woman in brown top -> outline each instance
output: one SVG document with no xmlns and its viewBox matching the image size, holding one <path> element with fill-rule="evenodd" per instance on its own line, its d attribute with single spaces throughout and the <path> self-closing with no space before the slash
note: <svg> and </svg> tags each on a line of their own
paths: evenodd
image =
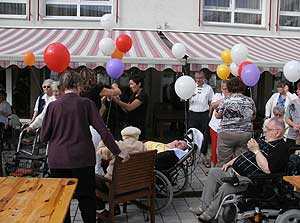
<svg viewBox="0 0 300 223">
<path fill-rule="evenodd" d="M 67 71 L 61 75 L 59 82 L 65 93 L 61 98 L 49 104 L 44 120 L 41 132 L 41 140 L 45 142 L 49 142 L 48 149 L 48 163 L 52 177 L 63 178 L 78 178 L 78 184 L 76 192 L 83 221 L 86 223 L 95 222 L 96 216 L 95 185 L 95 150 L 92 141 L 92 137 L 90 131 L 89 126 L 93 126 L 100 135 L 104 143 L 114 155 L 118 155 L 125 160 L 129 158 L 128 154 L 120 151 L 111 134 L 107 129 L 94 103 L 90 99 L 79 96 L 81 79 L 79 74 L 73 71 Z M 65 222 L 71 222 L 70 213 L 68 212 Z"/>
</svg>

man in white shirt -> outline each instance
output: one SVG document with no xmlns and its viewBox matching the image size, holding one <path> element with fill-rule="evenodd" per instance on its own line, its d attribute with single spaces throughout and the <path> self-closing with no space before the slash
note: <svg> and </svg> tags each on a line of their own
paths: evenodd
<svg viewBox="0 0 300 223">
<path fill-rule="evenodd" d="M 204 155 L 204 162 L 205 166 L 209 167 L 211 162 L 208 162 L 206 155 L 207 155 L 208 145 L 208 134 L 209 126 L 208 128 L 209 116 L 209 107 L 213 97 L 214 93 L 212 88 L 204 82 L 205 78 L 205 73 L 210 72 L 207 68 L 203 68 L 198 72 L 195 73 L 195 79 L 197 86 L 194 95 L 190 98 L 189 103 L 189 117 L 188 128 L 196 128 L 202 132 L 204 139 L 202 146 L 201 151 Z"/>
</svg>

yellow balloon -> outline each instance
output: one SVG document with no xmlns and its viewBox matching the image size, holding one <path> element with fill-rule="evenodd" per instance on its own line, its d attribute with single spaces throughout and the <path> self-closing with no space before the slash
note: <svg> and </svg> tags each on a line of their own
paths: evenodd
<svg viewBox="0 0 300 223">
<path fill-rule="evenodd" d="M 222 65 L 218 65 L 217 70 L 217 74 L 219 78 L 223 80 L 227 80 L 230 74 L 230 68 L 225 64 L 220 64 Z"/>
<path fill-rule="evenodd" d="M 226 63 L 231 63 L 232 61 L 231 55 L 231 51 L 228 49 L 224 49 L 226 50 L 222 51 L 221 56 L 222 60 Z"/>
</svg>

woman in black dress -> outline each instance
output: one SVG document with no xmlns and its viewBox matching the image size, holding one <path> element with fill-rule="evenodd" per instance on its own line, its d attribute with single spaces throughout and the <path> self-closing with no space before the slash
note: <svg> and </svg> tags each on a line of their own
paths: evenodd
<svg viewBox="0 0 300 223">
<path fill-rule="evenodd" d="M 124 111 L 128 112 L 128 126 L 133 126 L 139 128 L 141 131 L 140 140 L 144 140 L 145 138 L 145 122 L 146 118 L 147 106 L 148 97 L 143 87 L 144 80 L 142 76 L 136 75 L 134 75 L 129 78 L 129 83 L 132 95 L 131 96 L 128 103 L 122 102 L 118 97 L 114 97 L 113 99 L 115 103 L 121 107 Z"/>
</svg>

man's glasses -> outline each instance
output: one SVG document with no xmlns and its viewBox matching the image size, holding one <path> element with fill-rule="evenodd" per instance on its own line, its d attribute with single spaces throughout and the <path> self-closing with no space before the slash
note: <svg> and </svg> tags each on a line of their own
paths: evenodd
<svg viewBox="0 0 300 223">
<path fill-rule="evenodd" d="M 264 125 L 264 129 L 268 130 L 269 131 L 280 130 L 282 129 L 274 128 L 270 128 L 266 125 Z"/>
<path fill-rule="evenodd" d="M 44 90 L 46 88 L 50 89 L 51 86 L 43 86 Z"/>
</svg>

